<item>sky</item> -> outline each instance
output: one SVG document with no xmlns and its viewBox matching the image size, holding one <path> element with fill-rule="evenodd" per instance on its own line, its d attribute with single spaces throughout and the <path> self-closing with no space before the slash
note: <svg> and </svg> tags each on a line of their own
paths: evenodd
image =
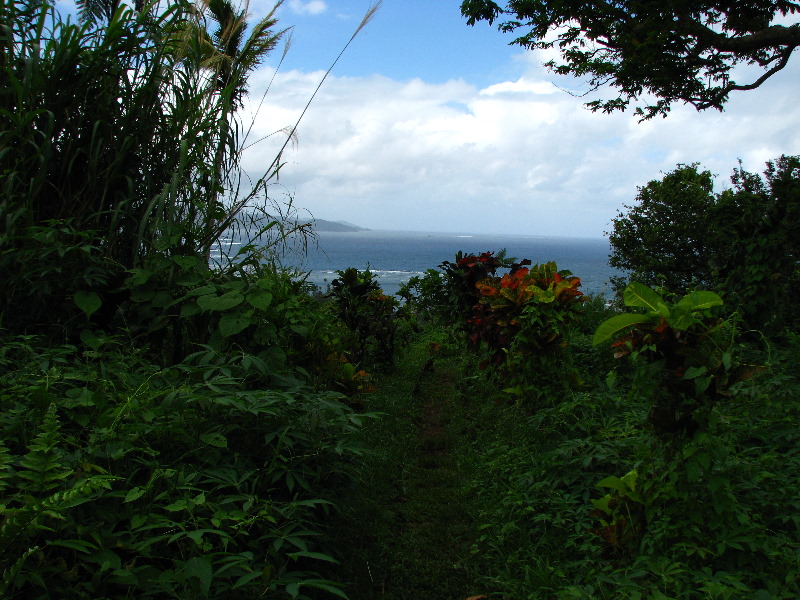
<svg viewBox="0 0 800 600">
<path fill-rule="evenodd" d="M 786 70 L 757 90 L 734 94 L 725 111 L 698 112 L 691 106 L 675 105 L 668 117 L 640 123 L 632 113 L 591 113 L 583 104 L 598 94 L 582 99 L 561 90 L 584 91 L 582 81 L 554 75 L 541 66 L 548 57 L 509 45 L 511 38 L 484 22 L 470 28 L 460 13 L 458 0 L 384 0 L 371 22 L 355 38 L 328 77 L 300 123 L 297 148 L 288 148 L 274 194 L 291 196 L 296 207 L 317 218 L 346 221 L 374 229 L 558 236 L 602 237 L 618 212 L 634 201 L 639 187 L 682 164 L 698 163 L 716 174 L 719 190 L 730 185 L 730 175 L 740 159 L 746 170 L 762 172 L 766 161 L 784 154 L 800 154 L 800 52 Z M 253 140 L 293 123 L 325 73 L 372 4 L 367 0 L 287 0 L 277 13 L 281 27 L 292 27 L 292 44 L 254 120 Z M 243 166 L 254 175 L 275 157 L 278 134 L 248 150 Z M 250 100 L 259 102 L 281 56 L 277 51 L 251 79 Z M 264 15 L 273 4 L 256 0 L 249 5 L 254 19 Z"/>
<path fill-rule="evenodd" d="M 549 236 L 604 237 L 617 213 L 635 200 L 638 188 L 683 164 L 698 163 L 717 175 L 718 190 L 730 187 L 730 175 L 740 160 L 747 171 L 762 172 L 767 160 L 800 152 L 800 50 L 785 70 L 757 90 L 734 93 L 724 112 L 712 110 L 699 113 L 691 106 L 675 105 L 668 117 L 640 123 L 632 113 L 591 113 L 583 103 L 613 94 L 609 89 L 584 98 L 574 96 L 588 89 L 582 81 L 554 75 L 541 66 L 550 57 L 509 45 L 512 37 L 483 22 L 470 27 L 460 13 L 460 0 L 384 0 L 371 22 L 357 35 L 333 69 L 300 122 L 296 144 L 286 148 L 278 182 L 269 192 L 277 201 L 291 200 L 302 217 L 347 221 L 371 229 Z M 253 126 L 248 140 L 255 143 L 246 151 L 242 166 L 252 178 L 263 174 L 285 139 L 280 130 L 295 123 L 323 77 L 373 4 L 370 0 L 286 0 L 277 12 L 280 28 L 291 28 L 291 45 L 279 69 L 281 50 L 274 52 L 250 78 L 249 101 L 241 117 Z M 251 0 L 249 8 L 253 21 L 266 15 L 275 2 Z"/>
</svg>

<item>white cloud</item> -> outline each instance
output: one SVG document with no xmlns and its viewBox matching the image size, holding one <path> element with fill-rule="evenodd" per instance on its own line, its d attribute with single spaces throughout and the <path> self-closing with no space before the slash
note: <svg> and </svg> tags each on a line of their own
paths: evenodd
<svg viewBox="0 0 800 600">
<path fill-rule="evenodd" d="M 492 96 L 505 93 L 518 93 L 537 94 L 542 95 L 555 93 L 559 91 L 553 83 L 548 81 L 532 81 L 521 78 L 514 82 L 504 82 L 492 85 L 480 91 L 480 95 Z"/>
<path fill-rule="evenodd" d="M 321 0 L 290 0 L 288 4 L 289 8 L 294 12 L 298 14 L 314 15 L 318 15 L 327 11 L 328 7 L 325 1 Z"/>
<path fill-rule="evenodd" d="M 639 123 L 629 114 L 594 114 L 583 108 L 584 99 L 543 90 L 547 75 L 540 70 L 515 81 L 499 82 L 482 90 L 459 80 L 433 85 L 420 80 L 397 81 L 384 77 L 328 78 L 299 128 L 299 149 L 285 152 L 280 182 L 294 197 L 296 203 L 321 218 L 344 219 L 370 228 L 554 235 L 601 236 L 618 209 L 635 198 L 636 188 L 683 163 L 698 162 L 718 175 L 721 188 L 741 157 L 747 170 L 762 171 L 764 161 L 785 154 L 800 154 L 800 104 L 794 101 L 798 68 L 767 87 L 735 96 L 725 112 L 697 113 L 692 107 L 676 106 L 668 118 Z M 254 125 L 253 140 L 293 123 L 323 74 L 295 72 L 279 74 Z M 258 172 L 273 159 L 280 136 L 276 135 L 248 151 L 244 165 L 249 172 Z M 270 74 L 264 70 L 251 81 L 251 98 L 257 98 Z"/>
</svg>

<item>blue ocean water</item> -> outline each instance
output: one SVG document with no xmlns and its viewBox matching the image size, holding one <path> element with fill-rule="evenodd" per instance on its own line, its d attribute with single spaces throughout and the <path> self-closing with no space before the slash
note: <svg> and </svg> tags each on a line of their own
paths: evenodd
<svg viewBox="0 0 800 600">
<path fill-rule="evenodd" d="M 528 258 L 534 263 L 555 261 L 560 269 L 566 269 L 581 278 L 583 293 L 603 293 L 610 295 L 609 278 L 620 273 L 608 265 L 609 243 L 604 239 L 502 235 L 465 235 L 442 233 L 374 231 L 353 232 L 319 232 L 317 242 L 309 247 L 305 256 L 297 254 L 285 257 L 284 264 L 310 271 L 309 280 L 325 291 L 332 280 L 337 277 L 336 271 L 352 267 L 362 270 L 368 267 L 376 274 L 384 293 L 393 294 L 413 276 L 423 274 L 428 268 L 435 268 L 445 260 L 453 261 L 457 252 L 476 253 L 506 249 L 508 256 L 520 259 Z"/>
</svg>

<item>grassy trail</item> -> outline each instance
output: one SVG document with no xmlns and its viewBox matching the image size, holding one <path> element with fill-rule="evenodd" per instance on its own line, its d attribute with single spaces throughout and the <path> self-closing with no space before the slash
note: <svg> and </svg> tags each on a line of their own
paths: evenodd
<svg viewBox="0 0 800 600">
<path fill-rule="evenodd" d="M 459 600 L 478 595 L 469 565 L 470 548 L 474 540 L 475 527 L 470 517 L 469 500 L 466 493 L 468 477 L 460 460 L 460 436 L 464 426 L 464 405 L 459 391 L 460 365 L 447 358 L 431 356 L 425 343 L 408 349 L 396 373 L 380 378 L 379 391 L 367 398 L 367 409 L 384 413 L 369 429 L 365 443 L 377 454 L 368 459 L 352 502 L 348 522 L 341 534 L 347 536 L 351 543 L 346 569 L 355 586 L 347 591 L 352 600 Z"/>
</svg>

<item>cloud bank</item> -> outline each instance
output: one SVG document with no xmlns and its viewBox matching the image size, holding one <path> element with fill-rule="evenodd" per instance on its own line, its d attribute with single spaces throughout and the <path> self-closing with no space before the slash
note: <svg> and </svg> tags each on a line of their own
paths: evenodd
<svg viewBox="0 0 800 600">
<path fill-rule="evenodd" d="M 588 112 L 582 100 L 558 89 L 544 70 L 524 56 L 518 61 L 523 73 L 514 80 L 500 81 L 481 89 L 457 79 L 434 85 L 418 79 L 399 81 L 380 76 L 341 78 L 330 75 L 298 128 L 299 146 L 287 149 L 276 194 L 290 193 L 296 205 L 323 219 L 342 219 L 376 229 L 601 237 L 618 210 L 634 199 L 638 187 L 681 164 L 698 162 L 718 175 L 718 185 L 724 187 L 739 158 L 747 170 L 762 171 L 766 161 L 784 154 L 800 154 L 800 104 L 795 101 L 800 71 L 797 65 L 761 89 L 736 95 L 724 112 L 697 113 L 692 107 L 675 106 L 668 118 L 639 123 L 629 114 L 600 114 Z M 277 75 L 255 119 L 250 139 L 256 140 L 294 123 L 324 74 L 293 71 Z M 275 134 L 248 150 L 243 165 L 249 174 L 258 175 L 272 160 L 285 135 Z M 250 112 L 274 74 L 265 67 L 251 79 Z M 295 3 L 308 8 L 317 2 Z"/>
</svg>

